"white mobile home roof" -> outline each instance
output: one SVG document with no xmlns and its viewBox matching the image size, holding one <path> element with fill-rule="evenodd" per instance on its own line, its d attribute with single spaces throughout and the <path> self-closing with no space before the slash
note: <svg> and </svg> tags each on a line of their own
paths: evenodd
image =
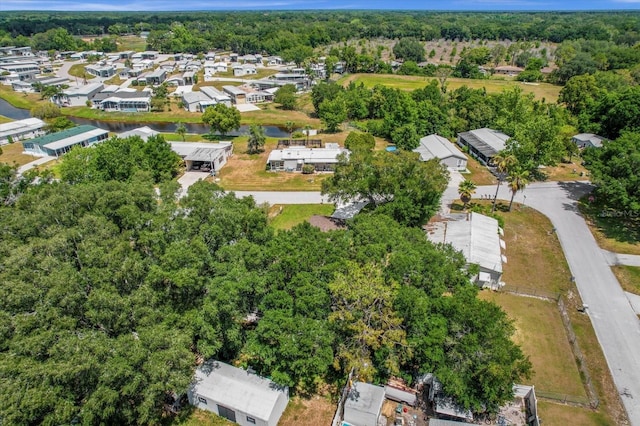
<svg viewBox="0 0 640 426">
<path fill-rule="evenodd" d="M 348 153 L 348 150 L 340 148 L 316 148 L 294 147 L 289 147 L 291 148 L 273 150 L 269 155 L 268 161 L 302 160 L 307 163 L 337 163 L 338 161 L 337 157 L 344 152 Z"/>
<path fill-rule="evenodd" d="M 573 139 L 583 143 L 588 142 L 595 147 L 602 147 L 602 141 L 606 139 L 602 137 L 595 134 L 589 133 L 583 133 L 573 136 Z"/>
<path fill-rule="evenodd" d="M 99 91 L 103 89 L 104 85 L 101 83 L 91 83 L 86 85 L 80 86 L 76 88 L 69 89 L 64 92 L 67 96 L 87 96 Z"/>
<path fill-rule="evenodd" d="M 464 214 L 454 216 L 455 220 L 434 223 L 433 229 L 428 232 L 428 237 L 432 242 L 450 244 L 457 250 L 462 252 L 468 262 L 473 264 L 477 264 L 486 269 L 502 273 L 502 258 L 498 223 L 496 219 L 473 212 L 468 215 Z"/>
<path fill-rule="evenodd" d="M 227 141 L 223 141 L 218 143 L 194 142 L 170 142 L 172 150 L 182 157 L 186 157 L 194 152 L 199 149 L 214 149 L 218 150 L 228 148 L 232 143 Z"/>
<path fill-rule="evenodd" d="M 465 155 L 449 141 L 445 138 L 436 134 L 431 134 L 420 139 L 420 145 L 412 151 L 419 153 L 422 161 L 427 161 L 434 158 L 442 160 L 451 157 L 466 159 Z"/>
<path fill-rule="evenodd" d="M 204 396 L 221 405 L 232 408 L 262 420 L 268 421 L 281 393 L 289 394 L 285 387 L 281 387 L 270 380 L 221 362 L 207 362 L 196 370 L 194 386 L 195 393 Z"/>
<path fill-rule="evenodd" d="M 383 387 L 361 382 L 356 382 L 346 398 L 344 406 L 345 416 L 345 420 L 360 425 L 368 424 L 372 418 L 376 418 L 379 414 L 385 398 L 385 391 Z"/>
<path fill-rule="evenodd" d="M 223 86 L 223 88 L 225 91 L 235 96 L 242 95 L 246 94 L 245 93 L 243 90 L 238 88 L 239 87 L 228 85 Z"/>
<path fill-rule="evenodd" d="M 147 126 L 143 126 L 135 129 L 118 134 L 118 137 L 123 139 L 132 136 L 139 136 L 146 141 L 149 137 L 154 136 L 158 134 L 158 132 L 154 130 Z"/>
<path fill-rule="evenodd" d="M 42 128 L 46 125 L 43 121 L 37 118 L 29 118 L 21 120 L 7 123 L 0 124 L 0 138 L 10 136 L 15 134 L 38 130 Z"/>
</svg>

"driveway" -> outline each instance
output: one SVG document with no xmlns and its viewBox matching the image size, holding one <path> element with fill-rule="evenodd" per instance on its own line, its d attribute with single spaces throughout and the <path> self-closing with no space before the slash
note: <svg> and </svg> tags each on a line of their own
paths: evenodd
<svg viewBox="0 0 640 426">
<path fill-rule="evenodd" d="M 187 194 L 189 187 L 198 181 L 204 179 L 210 175 L 204 172 L 198 171 L 186 171 L 178 180 L 178 182 L 181 186 L 181 190 L 180 197 L 184 197 Z"/>
<path fill-rule="evenodd" d="M 591 190 L 590 184 L 583 182 L 571 182 L 561 183 L 552 182 L 531 184 L 524 191 L 516 195 L 515 201 L 525 203 L 546 215 L 551 221 L 557 234 L 584 304 L 589 305 L 587 310 L 615 383 L 632 425 L 640 426 L 640 322 L 628 299 L 610 268 L 608 259 L 598 245 L 577 208 L 576 201 Z M 476 196 L 493 195 L 496 186 L 484 186 L 478 188 Z M 512 194 L 504 184 L 497 198 L 508 200 Z"/>
<path fill-rule="evenodd" d="M 17 171 L 18 175 L 20 175 L 27 171 L 32 169 L 38 166 L 54 160 L 57 158 L 55 157 L 49 156 L 45 156 L 19 167 Z"/>
</svg>

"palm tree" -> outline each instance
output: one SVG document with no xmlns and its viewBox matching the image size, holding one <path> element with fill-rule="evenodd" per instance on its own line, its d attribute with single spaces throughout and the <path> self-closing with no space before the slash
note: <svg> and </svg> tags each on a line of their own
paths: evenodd
<svg viewBox="0 0 640 426">
<path fill-rule="evenodd" d="M 304 126 L 304 128 L 306 136 L 306 142 L 308 146 L 309 141 L 310 131 L 312 127 L 308 124 Z"/>
<path fill-rule="evenodd" d="M 187 129 L 183 122 L 178 122 L 177 126 L 176 127 L 176 133 L 181 136 L 183 143 L 185 140 L 185 135 L 187 131 Z"/>
<path fill-rule="evenodd" d="M 247 146 L 247 150 L 249 154 L 257 153 L 261 151 L 265 143 L 265 136 L 264 127 L 253 124 L 250 126 L 249 133 L 250 133 L 248 142 Z"/>
<path fill-rule="evenodd" d="M 509 211 L 511 211 L 513 202 L 515 195 L 518 191 L 524 190 L 526 186 L 529 182 L 529 172 L 525 170 L 519 169 L 514 169 L 509 172 L 507 179 L 512 194 L 509 206 Z"/>
<path fill-rule="evenodd" d="M 285 127 L 289 133 L 290 137 L 290 142 L 292 141 L 292 137 L 293 131 L 295 128 L 295 123 L 292 121 L 288 121 L 285 123 Z"/>
<path fill-rule="evenodd" d="M 492 161 L 495 166 L 498 181 L 496 191 L 493 202 L 492 209 L 492 213 L 495 212 L 497 197 L 501 183 L 504 178 L 504 174 L 507 174 L 517 164 L 517 160 L 515 156 L 502 151 L 492 158 Z"/>
<path fill-rule="evenodd" d="M 473 182 L 468 180 L 463 180 L 459 185 L 458 190 L 461 201 L 464 203 L 463 208 L 465 210 L 468 204 L 476 190 L 476 186 Z"/>
</svg>

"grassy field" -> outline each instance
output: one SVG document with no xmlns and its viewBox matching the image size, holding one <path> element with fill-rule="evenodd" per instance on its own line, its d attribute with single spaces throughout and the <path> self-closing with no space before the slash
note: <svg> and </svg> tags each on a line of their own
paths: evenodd
<svg viewBox="0 0 640 426">
<path fill-rule="evenodd" d="M 522 88 L 525 93 L 533 93 L 536 99 L 540 100 L 544 99 L 548 102 L 556 103 L 561 87 L 545 83 L 526 83 L 509 80 L 480 79 L 480 80 L 456 78 L 447 78 L 447 84 L 448 90 L 454 90 L 460 87 L 465 86 L 474 89 L 485 88 L 488 93 L 498 93 L 506 89 L 517 85 Z M 384 86 L 406 90 L 413 90 L 424 87 L 432 80 L 436 80 L 436 77 L 407 76 L 391 74 L 353 74 L 342 78 L 337 82 L 346 86 L 350 81 L 362 82 L 368 87 L 372 87 L 379 84 Z"/>
<path fill-rule="evenodd" d="M 147 44 L 146 40 L 138 36 L 132 35 L 128 35 L 119 37 L 118 37 L 116 41 L 119 51 L 126 51 L 130 50 L 137 51 L 145 51 Z"/>
<path fill-rule="evenodd" d="M 640 218 L 634 218 L 614 217 L 616 212 L 609 212 L 583 199 L 579 204 L 580 209 L 587 223 L 600 247 L 615 253 L 619 253 L 640 255 Z"/>
<path fill-rule="evenodd" d="M 640 295 L 640 267 L 637 267 L 622 265 L 618 266 L 613 266 L 612 269 L 623 289 L 628 292 L 635 294 Z"/>
<path fill-rule="evenodd" d="M 571 163 L 567 164 L 563 163 L 551 167 L 547 167 L 543 170 L 547 177 L 547 181 L 565 181 L 588 180 L 588 172 L 585 167 L 580 164 L 580 160 L 578 159 Z"/>
<path fill-rule="evenodd" d="M 556 303 L 549 301 L 503 293 L 485 291 L 480 294 L 481 298 L 495 302 L 515 321 L 516 332 L 514 336 L 514 341 L 521 346 L 524 353 L 530 357 L 534 372 L 531 379 L 526 382 L 533 384 L 538 390 L 582 397 L 587 397 L 580 376 Z"/>
<path fill-rule="evenodd" d="M 26 109 L 30 109 L 37 104 L 41 102 L 47 102 L 42 100 L 38 94 L 30 93 L 26 93 L 16 92 L 12 90 L 10 86 L 0 85 L 0 97 L 15 107 L 20 108 Z"/>
<path fill-rule="evenodd" d="M 551 231 L 553 227 L 547 217 L 535 210 L 526 207 L 515 208 L 510 212 L 499 212 L 505 221 L 504 238 L 506 245 L 506 255 L 508 262 L 503 265 L 504 273 L 502 278 L 508 287 L 521 287 L 540 290 L 552 293 L 563 293 L 571 289 L 570 272 L 556 234 Z"/>
<path fill-rule="evenodd" d="M 309 124 L 312 128 L 317 129 L 321 127 L 321 123 L 319 119 L 313 118 L 301 111 L 287 111 L 280 109 L 274 104 L 263 104 L 260 111 L 253 111 L 242 113 L 242 124 L 256 124 L 269 125 L 284 126 L 287 121 L 293 121 L 298 127 L 302 127 Z"/>
<path fill-rule="evenodd" d="M 602 425 L 625 424 L 626 415 L 618 393 L 613 383 L 607 364 L 588 316 L 578 312 L 577 308 L 583 305 L 574 284 L 570 282 L 568 268 L 558 240 L 555 234 L 549 232 L 551 225 L 547 218 L 529 207 L 507 213 L 498 213 L 504 218 L 505 228 L 506 254 L 509 262 L 504 265 L 504 281 L 511 287 L 518 286 L 564 292 L 566 306 L 588 370 L 591 376 L 600 404 L 597 410 L 580 409 L 568 406 L 545 403 L 541 407 L 541 416 L 546 424 L 563 425 L 567 424 Z M 551 338 L 555 333 L 565 333 L 561 321 L 551 328 L 546 324 L 556 317 L 548 309 L 538 303 L 538 299 L 522 297 L 523 301 L 517 302 L 514 296 L 504 298 L 505 295 L 487 296 L 482 297 L 496 297 L 496 301 L 509 313 L 513 310 L 517 328 L 524 320 L 525 326 L 530 327 L 528 334 L 521 336 L 519 327 L 516 339 L 527 339 L 531 342 L 522 342 L 526 354 L 530 356 L 535 367 L 541 363 L 539 357 L 552 356 L 557 347 L 550 345 L 537 347 L 544 353 L 532 355 L 529 351 L 532 345 L 544 345 L 545 339 Z M 561 379 L 545 378 L 551 384 L 556 383 L 560 380 L 570 380 L 572 373 L 570 368 L 568 378 Z M 537 370 L 533 379 L 538 380 L 548 374 Z M 570 349 L 566 346 L 566 334 L 565 341 L 556 344 L 566 348 L 568 356 L 572 357 Z M 556 370 L 557 366 L 549 364 L 542 368 Z M 542 390 L 549 389 L 540 383 L 537 387 Z M 540 330 L 545 331 L 542 336 L 535 335 Z M 537 322 L 533 322 L 532 318 L 540 318 Z M 540 310 L 535 315 L 531 310 Z M 564 419 L 576 419 L 568 422 Z"/>
<path fill-rule="evenodd" d="M 13 120 L 7 117 L 0 115 L 0 124 L 7 123 L 13 121 Z"/>
<path fill-rule="evenodd" d="M 271 207 L 269 212 L 270 220 L 270 224 L 273 228 L 281 230 L 286 230 L 306 221 L 313 215 L 323 215 L 327 216 L 332 214 L 335 208 L 332 204 L 301 204 L 297 205 L 275 205 Z"/>
<path fill-rule="evenodd" d="M 5 163 L 11 165 L 16 165 L 21 166 L 37 159 L 38 157 L 33 156 L 25 154 L 23 154 L 23 147 L 21 143 L 17 142 L 16 143 L 3 145 L 0 148 L 2 149 L 2 153 L 0 156 L 0 162 Z"/>
<path fill-rule="evenodd" d="M 235 424 L 211 412 L 199 409 L 194 409 L 183 419 L 177 419 L 170 424 L 174 426 L 230 426 Z"/>
<path fill-rule="evenodd" d="M 289 403 L 278 424 L 280 426 L 307 426 L 330 425 L 336 410 L 336 404 L 324 396 L 314 396 L 310 399 L 304 399 L 297 397 L 292 398 Z"/>
<path fill-rule="evenodd" d="M 243 84 L 241 82 L 227 81 L 212 81 L 204 82 L 206 81 L 201 81 L 193 86 L 193 91 L 200 91 L 200 88 L 205 86 L 214 87 L 219 90 L 223 90 L 223 86 L 228 86 L 226 85 L 235 86 L 239 86 Z"/>
<path fill-rule="evenodd" d="M 85 71 L 85 66 L 88 64 L 82 63 L 79 64 L 75 64 L 70 67 L 69 71 L 69 75 L 74 76 L 80 78 L 84 78 L 88 80 L 93 79 L 96 77 L 90 74 Z"/>
</svg>

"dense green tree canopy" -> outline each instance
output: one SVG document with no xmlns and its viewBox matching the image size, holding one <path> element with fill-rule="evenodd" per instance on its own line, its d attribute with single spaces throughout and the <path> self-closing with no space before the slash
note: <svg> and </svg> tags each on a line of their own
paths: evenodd
<svg viewBox="0 0 640 426">
<path fill-rule="evenodd" d="M 202 115 L 202 121 L 210 126 L 212 130 L 224 135 L 233 130 L 237 130 L 240 126 L 240 112 L 233 106 L 229 107 L 220 103 L 213 106 L 207 107 Z"/>
</svg>

